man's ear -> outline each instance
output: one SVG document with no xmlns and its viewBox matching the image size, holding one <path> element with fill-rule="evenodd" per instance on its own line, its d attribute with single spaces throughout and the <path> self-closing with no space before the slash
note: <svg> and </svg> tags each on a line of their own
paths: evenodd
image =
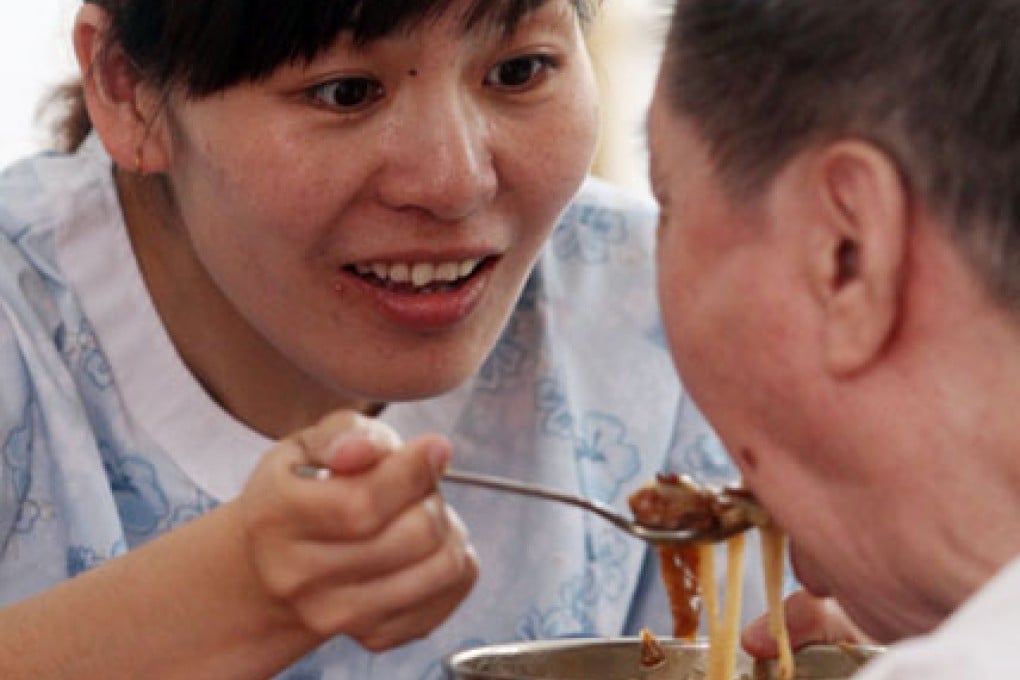
<svg viewBox="0 0 1020 680">
<path fill-rule="evenodd" d="M 886 153 L 864 141 L 839 141 L 823 149 L 812 165 L 809 180 L 817 190 L 815 212 L 818 223 L 810 226 L 815 230 L 807 256 L 814 260 L 808 266 L 815 294 L 823 312 L 823 355 L 829 370 L 835 375 L 849 375 L 864 369 L 881 353 L 894 333 L 901 315 L 903 277 L 905 272 L 909 229 L 909 196 L 897 167 Z"/>
<path fill-rule="evenodd" d="M 106 40 L 110 30 L 110 18 L 106 11 L 92 3 L 85 3 L 78 12 L 73 30 L 73 43 L 82 79 L 86 103 L 93 126 L 114 162 L 125 169 L 139 173 L 159 172 L 166 169 L 168 157 L 167 135 L 162 125 L 160 94 L 143 82 L 137 69 L 131 60 L 117 44 L 106 45 Z"/>
</svg>

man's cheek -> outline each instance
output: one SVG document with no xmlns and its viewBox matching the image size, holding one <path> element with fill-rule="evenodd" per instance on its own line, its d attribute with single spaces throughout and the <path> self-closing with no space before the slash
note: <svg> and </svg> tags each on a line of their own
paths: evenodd
<svg viewBox="0 0 1020 680">
<path fill-rule="evenodd" d="M 831 597 L 832 593 L 826 584 L 819 578 L 821 571 L 814 562 L 807 558 L 797 546 L 791 543 L 790 550 L 791 565 L 795 576 L 807 591 L 818 597 Z"/>
</svg>

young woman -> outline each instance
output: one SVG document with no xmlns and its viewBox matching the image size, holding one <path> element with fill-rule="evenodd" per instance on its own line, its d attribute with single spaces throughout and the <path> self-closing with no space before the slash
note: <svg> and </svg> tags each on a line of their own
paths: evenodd
<svg viewBox="0 0 1020 680">
<path fill-rule="evenodd" d="M 648 550 L 581 512 L 444 484 L 445 497 L 474 532 L 473 548 L 460 521 L 444 504 L 435 482 L 456 449 L 458 466 L 555 485 L 619 504 L 672 456 L 700 476 L 726 473 L 710 434 L 682 404 L 658 330 L 650 261 L 653 211 L 594 182 L 585 182 L 597 131 L 594 84 L 581 30 L 590 7 L 579 0 L 453 0 L 287 3 L 228 0 L 108 0 L 83 5 L 73 29 L 86 106 L 70 154 L 39 157 L 14 166 L 0 178 L 0 340 L 2 465 L 0 474 L 0 677 L 118 677 L 433 677 L 443 656 L 466 645 L 533 637 L 621 634 L 646 623 L 667 631 L 665 605 L 653 570 L 641 578 Z M 293 466 L 309 462 L 334 468 L 332 480 L 302 479 Z"/>
</svg>

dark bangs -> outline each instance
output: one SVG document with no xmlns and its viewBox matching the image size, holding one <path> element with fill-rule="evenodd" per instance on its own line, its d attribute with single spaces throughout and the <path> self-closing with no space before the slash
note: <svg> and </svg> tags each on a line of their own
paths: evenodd
<svg viewBox="0 0 1020 680">
<path fill-rule="evenodd" d="M 283 64 L 312 59 L 335 42 L 339 35 L 348 32 L 359 45 L 397 32 L 407 31 L 444 13 L 457 0 L 94 0 L 112 13 L 115 37 L 135 63 L 157 86 L 182 85 L 190 95 L 204 96 L 243 81 L 263 79 Z M 463 16 L 465 31 L 487 23 L 509 34 L 526 14 L 546 4 L 550 0 L 474 0 Z M 571 0 L 583 21 L 589 19 L 595 0 Z"/>
</svg>

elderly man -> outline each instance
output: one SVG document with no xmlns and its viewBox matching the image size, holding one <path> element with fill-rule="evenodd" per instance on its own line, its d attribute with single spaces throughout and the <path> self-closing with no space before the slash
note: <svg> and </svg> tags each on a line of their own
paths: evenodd
<svg viewBox="0 0 1020 680">
<path fill-rule="evenodd" d="M 686 384 L 738 463 L 747 483 L 789 533 L 796 575 L 812 594 L 833 597 L 861 630 L 880 642 L 900 642 L 862 674 L 862 680 L 1020 678 L 1020 347 L 1020 0 L 678 0 L 650 119 L 653 184 L 663 210 L 659 238 L 659 291 L 673 355 Z M 813 636 L 802 620 L 792 632 L 803 641 Z M 762 644 L 751 632 L 744 643 L 755 650 Z"/>
</svg>

